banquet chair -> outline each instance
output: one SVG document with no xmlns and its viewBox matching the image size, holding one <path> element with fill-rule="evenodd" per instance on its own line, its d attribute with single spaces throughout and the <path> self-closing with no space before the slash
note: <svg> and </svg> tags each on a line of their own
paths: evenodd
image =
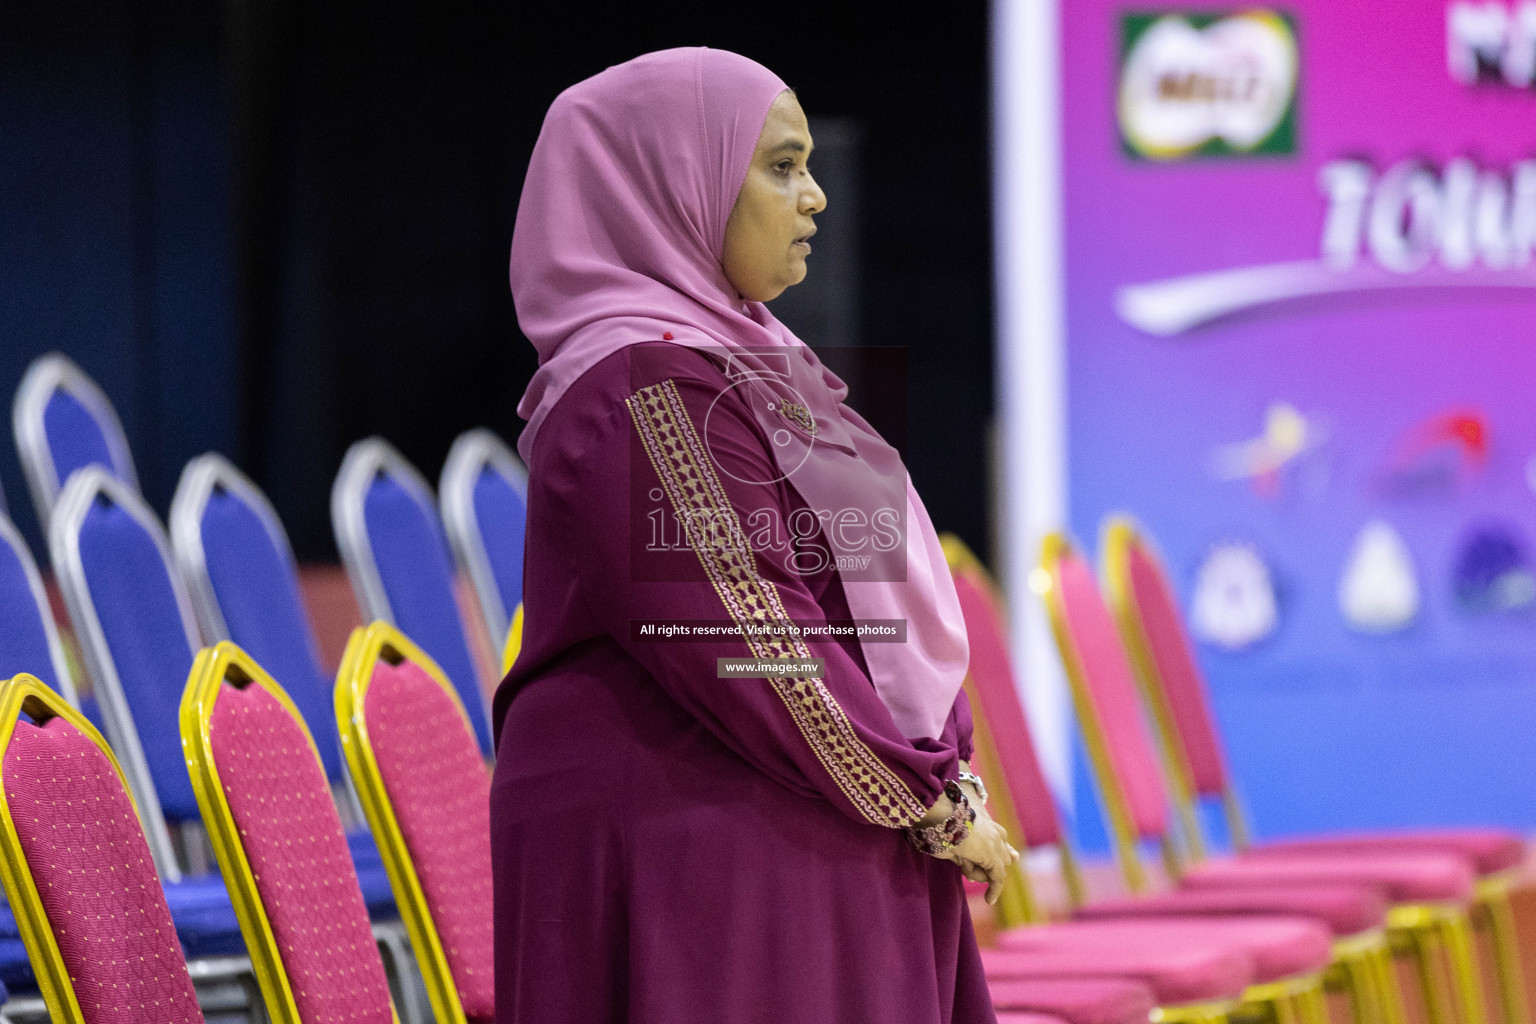
<svg viewBox="0 0 1536 1024">
<path fill-rule="evenodd" d="M 136 492 L 103 467 L 92 465 L 75 472 L 58 498 L 48 534 L 52 562 L 112 746 L 120 760 L 143 821 L 148 844 L 162 879 L 179 883 L 183 872 L 167 823 L 195 825 L 198 815 L 193 793 L 182 769 L 179 738 L 163 710 L 175 703 L 177 682 L 184 678 L 199 640 L 189 601 L 169 567 L 169 549 L 157 519 Z M 199 844 L 185 844 L 194 858 Z"/>
<path fill-rule="evenodd" d="M 435 1020 L 442 1024 L 492 1020 L 495 1014 L 489 809 L 490 777 L 459 695 L 440 667 L 395 628 L 381 621 L 352 632 L 338 675 L 334 697 L 342 748 L 368 823 L 375 834 L 424 979 Z"/>
<path fill-rule="evenodd" d="M 343 1020 L 363 1024 L 398 1023 L 384 966 L 370 926 L 368 912 L 318 751 L 298 709 L 280 686 L 252 659 L 229 640 L 198 652 L 180 702 L 179 722 L 189 777 L 238 918 L 267 1009 L 274 1024 Z"/>
<path fill-rule="evenodd" d="M 67 357 L 56 352 L 37 357 L 28 367 L 14 397 L 12 411 L 14 437 L 40 525 L 45 531 L 55 502 L 72 472 L 88 465 L 100 465 L 136 492 L 139 486 L 126 435 L 110 401 L 98 385 Z"/>
<path fill-rule="evenodd" d="M 1412 950 L 1431 1024 L 1483 1024 L 1484 1007 L 1467 914 L 1474 876 L 1469 865 L 1459 858 L 1435 853 L 1382 854 L 1369 857 L 1300 857 L 1282 861 L 1238 857 L 1185 864 L 1169 821 L 1170 800 L 1143 716 L 1132 671 L 1091 569 L 1064 536 L 1054 533 L 1043 540 L 1040 566 L 1044 599 L 1073 697 L 1073 704 L 1105 810 L 1122 876 L 1132 894 L 1145 891 L 1148 879 L 1139 855 L 1142 842 L 1158 846 L 1166 872 L 1181 888 L 1225 890 L 1311 884 L 1336 884 L 1380 887 L 1391 905 L 1387 917 L 1389 939 Z M 1450 967 L 1451 983 L 1447 988 L 1438 968 L 1443 959 Z"/>
<path fill-rule="evenodd" d="M 345 786 L 341 752 L 334 740 L 336 725 L 331 687 L 322 668 L 318 644 L 304 606 L 296 562 L 281 520 L 263 492 L 222 455 L 207 453 L 191 460 L 182 472 L 171 506 L 168 523 L 176 563 L 186 584 L 202 636 L 209 642 L 232 639 L 281 681 L 319 741 L 326 777 L 335 786 Z"/>
<path fill-rule="evenodd" d="M 29 548 L 12 521 L 0 512 L 0 680 L 25 671 L 40 679 L 70 704 L 78 707 L 79 703 L 69 665 L 48 601 L 40 573 Z"/>
<path fill-rule="evenodd" d="M 1143 697 L 1151 712 L 1191 857 L 1203 859 L 1206 845 L 1197 806 L 1199 800 L 1219 800 L 1225 812 L 1231 844 L 1247 856 L 1367 855 L 1386 852 L 1433 851 L 1462 857 L 1476 868 L 1473 922 L 1490 933 L 1505 1024 L 1526 1024 L 1529 1018 L 1520 952 L 1509 895 L 1525 855 L 1524 841 L 1517 833 L 1490 828 L 1303 837 L 1254 845 L 1250 841 L 1246 818 L 1226 764 L 1205 681 L 1189 643 L 1173 587 L 1152 544 L 1128 516 L 1114 516 L 1106 524 L 1102 534 L 1101 571 L 1103 586 Z"/>
<path fill-rule="evenodd" d="M 189 966 L 183 955 L 122 770 L 100 733 L 71 704 L 37 678 L 23 673 L 0 682 L 0 875 L 34 971 L 48 1020 L 56 1024 L 116 1021 L 199 1022 L 203 1019 Z"/>
<path fill-rule="evenodd" d="M 1292 914 L 1323 920 L 1335 934 L 1326 983 L 1347 992 L 1356 1021 L 1402 1022 L 1403 1010 L 1384 933 L 1385 904 L 1378 889 L 1355 886 L 1294 886 L 1228 891 L 1178 891 L 1152 896 L 1090 901 L 1073 850 L 1065 834 L 1034 749 L 1009 654 L 1000 597 L 984 567 L 957 537 L 946 535 L 941 539 L 953 576 L 970 642 L 970 664 L 965 685 L 974 715 L 975 761 L 989 783 L 990 809 L 1018 848 L 1054 850 L 1060 867 L 1067 912 L 1079 920 L 1182 916 L 1237 916 L 1259 914 Z M 1047 919 L 1047 913 L 1034 902 L 1028 878 L 1010 879 L 999 905 L 999 924 L 1006 929 Z"/>
<path fill-rule="evenodd" d="M 186 774 L 180 735 L 165 710 L 179 701 L 178 680 L 184 680 L 201 639 L 184 585 L 174 571 L 167 538 L 143 500 L 99 466 L 75 472 L 61 494 L 49 532 L 54 565 L 110 737 L 128 778 L 176 922 L 193 956 L 244 951 L 229 895 L 208 859 L 200 810 Z M 409 979 L 409 959 L 400 930 L 389 925 L 395 911 L 382 865 L 365 872 L 372 904 L 383 919 L 377 939 L 389 949 L 397 978 Z"/>
<path fill-rule="evenodd" d="M 469 636 L 456 594 L 454 569 L 429 483 L 400 453 L 381 438 L 372 437 L 354 443 L 347 452 L 332 488 L 331 516 L 338 547 L 365 619 L 389 622 L 413 638 L 447 674 L 459 692 L 483 755 L 493 757 L 489 714 Z"/>
<path fill-rule="evenodd" d="M 471 581 L 490 638 L 505 638 L 511 623 L 511 614 L 522 600 L 523 551 L 527 509 L 527 471 L 512 450 L 489 429 L 465 431 L 452 445 L 439 480 L 439 500 L 442 522 L 458 564 Z"/>
</svg>

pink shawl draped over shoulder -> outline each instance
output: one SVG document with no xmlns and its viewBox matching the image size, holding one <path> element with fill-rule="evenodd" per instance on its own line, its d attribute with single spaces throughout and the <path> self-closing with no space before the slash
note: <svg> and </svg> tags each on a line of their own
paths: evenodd
<svg viewBox="0 0 1536 1024">
<path fill-rule="evenodd" d="M 969 653 L 959 603 L 933 527 L 895 452 L 843 401 L 847 389 L 763 304 L 744 301 L 726 278 L 722 262 L 726 226 L 772 103 L 787 87 L 773 72 L 742 56 L 705 47 L 651 52 L 568 88 L 551 105 L 533 153 L 522 193 L 512 245 L 509 277 L 521 328 L 539 353 L 540 364 L 518 408 L 528 423 L 518 447 L 528 462 L 548 413 L 581 374 L 624 346 L 664 340 L 718 354 L 747 375 L 768 401 L 751 403 L 757 415 L 790 396 L 814 418 L 814 431 L 772 454 L 804 502 L 814 510 L 847 507 L 850 488 L 861 487 L 865 504 L 893 504 L 904 529 L 903 543 L 864 577 L 841 572 L 847 602 L 855 619 L 905 619 L 908 642 L 861 644 L 876 690 L 903 734 L 912 739 L 939 737 L 963 679 Z"/>
</svg>

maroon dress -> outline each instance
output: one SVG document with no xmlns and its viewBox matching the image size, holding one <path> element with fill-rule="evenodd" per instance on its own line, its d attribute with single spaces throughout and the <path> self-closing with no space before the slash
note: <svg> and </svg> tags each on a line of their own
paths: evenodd
<svg viewBox="0 0 1536 1024">
<path fill-rule="evenodd" d="M 899 828 L 922 815 L 970 752 L 972 721 L 962 693 L 938 742 L 904 739 L 874 691 L 856 639 L 812 641 L 809 653 L 826 661 L 821 679 L 717 679 L 717 658 L 793 653 L 734 636 L 666 641 L 644 631 L 657 622 L 729 623 L 786 617 L 801 623 L 848 618 L 846 600 L 834 569 L 810 576 L 784 571 L 782 561 L 703 542 L 675 525 L 686 513 L 737 516 L 746 535 L 775 517 L 782 524 L 803 504 L 772 464 L 768 438 L 713 360 L 695 350 L 658 343 L 622 349 L 586 373 L 559 402 L 542 429 L 531 459 L 525 588 L 525 646 L 494 700 L 498 748 L 491 811 L 495 889 L 497 1022 L 505 1024 L 989 1024 L 994 1020 L 957 867 L 915 852 Z"/>
</svg>

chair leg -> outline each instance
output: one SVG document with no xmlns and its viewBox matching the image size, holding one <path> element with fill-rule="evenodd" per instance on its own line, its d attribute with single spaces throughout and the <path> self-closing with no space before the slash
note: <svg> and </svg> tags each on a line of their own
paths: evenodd
<svg viewBox="0 0 1536 1024">
<path fill-rule="evenodd" d="M 1303 1014 L 1303 1018 L 1311 1024 L 1331 1024 L 1325 988 L 1320 979 L 1319 984 L 1298 996 Z"/>
<path fill-rule="evenodd" d="M 1411 943 L 1429 1024 L 1457 1024 L 1448 993 L 1443 985 L 1439 970 L 1445 956 L 1443 936 L 1433 923 L 1425 923 L 1409 929 L 1408 936 Z"/>
<path fill-rule="evenodd" d="M 1211 1002 L 1155 1006 L 1151 1013 L 1149 1024 L 1235 1024 L 1234 1018 L 1236 1007 L 1231 1001 L 1217 1001 Z"/>
<path fill-rule="evenodd" d="M 1504 1024 L 1529 1024 L 1529 1010 L 1514 916 L 1507 891 L 1501 890 L 1481 897 L 1476 907 L 1485 915 L 1493 948 Z"/>
<path fill-rule="evenodd" d="M 376 942 L 385 956 L 386 966 L 394 976 L 399 995 L 400 1004 L 398 1011 L 403 1024 L 431 1024 L 432 1018 L 430 1011 L 422 1006 L 412 975 L 414 968 L 413 961 L 401 927 L 394 924 L 375 924 L 373 929 Z"/>
<path fill-rule="evenodd" d="M 1335 940 L 1332 964 L 1324 977 L 1326 989 L 1345 992 L 1349 999 L 1354 1024 L 1407 1024 L 1406 1017 L 1391 960 L 1391 946 L 1384 932 L 1367 932 Z"/>
<path fill-rule="evenodd" d="M 1244 993 L 1243 1002 L 1232 1015 L 1244 1019 L 1256 1016 L 1265 1020 L 1273 1020 L 1278 1024 L 1329 1024 L 1325 998 L 1323 994 L 1323 974 L 1250 986 Z"/>
<path fill-rule="evenodd" d="M 1368 971 L 1375 979 L 1375 991 L 1381 1017 L 1385 1024 L 1407 1024 L 1407 1014 L 1398 977 L 1397 970 L 1390 946 L 1384 946 L 1368 956 Z"/>
<path fill-rule="evenodd" d="M 1481 979 L 1473 945 L 1469 916 L 1462 910 L 1451 910 L 1442 915 L 1436 924 L 1442 935 L 1450 966 L 1462 1024 L 1487 1024 Z"/>
<path fill-rule="evenodd" d="M 1346 956 L 1336 956 L 1327 978 L 1334 988 L 1344 991 L 1349 999 L 1354 1024 L 1389 1024 L 1383 1019 L 1377 996 L 1376 987 L 1377 983 L 1370 966 L 1368 954 Z"/>
</svg>

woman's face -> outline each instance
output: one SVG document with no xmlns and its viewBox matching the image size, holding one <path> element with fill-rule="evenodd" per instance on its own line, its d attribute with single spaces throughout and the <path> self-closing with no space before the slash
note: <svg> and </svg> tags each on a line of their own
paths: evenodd
<svg viewBox="0 0 1536 1024">
<path fill-rule="evenodd" d="M 807 168 L 813 144 L 804 113 L 792 91 L 779 94 L 769 112 L 749 168 L 725 230 L 723 266 L 727 277 L 744 299 L 767 302 L 805 278 L 810 236 L 816 232 L 812 217 L 825 208 L 826 198 Z"/>
</svg>

